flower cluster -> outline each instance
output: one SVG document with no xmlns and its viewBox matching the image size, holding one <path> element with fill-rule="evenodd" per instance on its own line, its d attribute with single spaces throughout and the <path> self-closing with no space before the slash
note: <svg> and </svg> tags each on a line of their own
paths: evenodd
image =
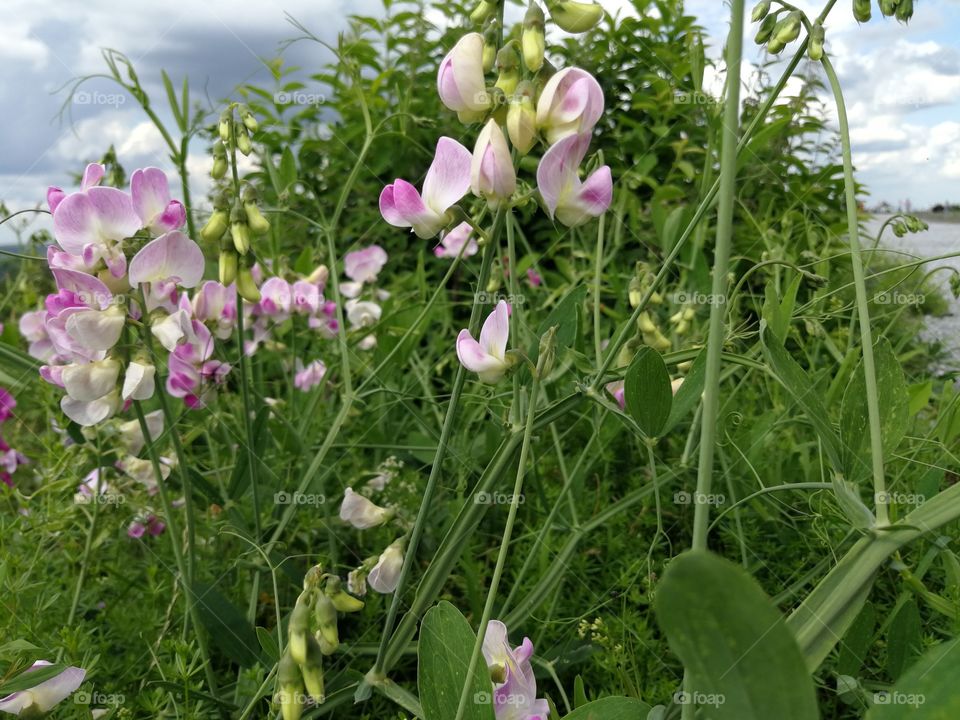
<svg viewBox="0 0 960 720">
<path fill-rule="evenodd" d="M 213 358 L 214 337 L 225 337 L 236 318 L 235 289 L 206 282 L 192 298 L 183 290 L 198 287 L 204 274 L 204 256 L 198 245 L 181 231 L 186 219 L 184 205 L 170 197 L 166 175 L 158 168 L 139 169 L 132 173 L 129 192 L 99 185 L 105 172 L 101 164 L 90 164 L 84 173 L 80 190 L 69 194 L 52 186 L 47 193 L 57 245 L 49 247 L 47 260 L 58 291 L 47 296 L 43 309 L 22 315 L 19 329 L 30 344 L 29 353 L 45 363 L 40 374 L 46 381 L 66 390 L 60 406 L 70 419 L 85 427 L 107 420 L 132 400 L 146 400 L 155 393 L 156 369 L 153 357 L 126 332 L 146 327 L 169 354 L 166 390 L 192 407 L 200 406 L 210 387 L 223 381 L 231 366 Z"/>
<path fill-rule="evenodd" d="M 27 463 L 28 459 L 21 453 L 11 447 L 0 434 L 0 482 L 13 487 L 13 477 L 19 466 Z M 13 416 L 13 411 L 16 406 L 16 401 L 12 394 L 4 388 L 0 387 L 0 427 Z"/>
<path fill-rule="evenodd" d="M 506 626 L 500 621 L 492 620 L 487 625 L 483 641 L 482 652 L 494 682 L 493 704 L 496 720 L 546 720 L 550 711 L 547 701 L 536 697 L 537 691 L 536 680 L 531 663 L 534 648 L 532 642 L 526 636 L 519 647 L 511 647 Z"/>
</svg>

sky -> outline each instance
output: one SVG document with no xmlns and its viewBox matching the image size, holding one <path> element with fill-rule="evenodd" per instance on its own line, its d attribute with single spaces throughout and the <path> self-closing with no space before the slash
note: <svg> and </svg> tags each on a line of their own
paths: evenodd
<svg viewBox="0 0 960 720">
<path fill-rule="evenodd" d="M 104 72 L 101 48 L 115 48 L 129 55 L 156 106 L 165 105 L 159 70 L 166 69 L 177 86 L 188 73 L 195 98 L 211 108 L 245 82 L 273 85 L 263 61 L 277 56 L 281 43 L 297 34 L 287 20 L 287 12 L 326 40 L 333 40 L 350 12 L 380 13 L 380 0 L 209 0 L 165 0 L 162 4 L 135 0 L 86 0 L 82 4 L 50 0 L 5 0 L 5 39 L 0 47 L 0 198 L 13 211 L 34 207 L 44 199 L 47 185 L 70 186 L 71 176 L 113 142 L 127 170 L 144 165 L 171 166 L 161 139 L 133 102 L 107 81 L 95 80 L 67 108 L 67 119 L 57 119 L 67 94 L 61 88 L 75 77 Z M 960 202 L 960 0 L 918 0 L 914 20 L 907 26 L 879 16 L 860 28 L 851 16 L 849 0 L 840 0 L 826 23 L 827 43 L 846 95 L 858 175 L 871 192 L 871 204 L 884 200 L 896 205 L 908 199 L 918 208 L 951 199 Z M 729 6 L 722 0 L 687 0 L 687 8 L 707 30 L 711 57 L 719 59 L 727 30 Z M 287 64 L 317 69 L 329 56 L 315 43 L 299 43 L 283 52 Z M 745 75 L 765 57 L 752 41 L 755 27 L 746 28 Z M 208 163 L 200 143 L 195 144 L 198 153 L 189 166 L 200 184 Z M 608 12 L 624 12 L 626 0 L 602 0 Z M 795 0 L 795 4 L 814 15 L 821 3 Z M 0 228 L 0 242 L 10 242 L 10 225 Z M 826 105 L 835 119 L 832 102 Z"/>
</svg>

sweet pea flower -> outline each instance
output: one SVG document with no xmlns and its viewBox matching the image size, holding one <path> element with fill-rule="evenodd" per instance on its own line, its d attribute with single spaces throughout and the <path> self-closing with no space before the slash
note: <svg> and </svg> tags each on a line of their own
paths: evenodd
<svg viewBox="0 0 960 720">
<path fill-rule="evenodd" d="M 0 700 L 0 711 L 20 717 L 37 717 L 49 712 L 79 688 L 85 677 L 86 671 L 78 667 L 70 666 L 55 676 L 44 681 L 29 689 L 14 693 Z M 34 663 L 26 673 L 51 665 L 49 661 L 39 660 Z"/>
<path fill-rule="evenodd" d="M 397 587 L 403 563 L 404 538 L 400 538 L 385 549 L 374 566 L 370 571 L 366 578 L 370 588 L 380 593 L 385 594 L 393 592 Z"/>
<path fill-rule="evenodd" d="M 214 347 L 212 335 L 203 323 L 193 320 L 190 324 L 190 329 L 184 339 L 169 356 L 168 363 L 169 373 L 166 382 L 166 387 L 169 394 L 183 399 L 187 406 L 193 409 L 205 406 L 205 397 L 212 386 L 221 384 L 231 369 L 231 365 L 211 358 Z"/>
<path fill-rule="evenodd" d="M 516 190 L 516 175 L 507 141 L 500 127 L 494 119 L 490 119 L 478 136 L 471 162 L 471 189 L 476 196 L 485 198 L 490 206 L 495 208 L 503 201 L 509 199 Z"/>
<path fill-rule="evenodd" d="M 458 336 L 456 346 L 457 354 L 460 362 L 466 369 L 478 373 L 480 381 L 493 385 L 502 378 L 512 363 L 507 360 L 505 355 L 509 334 L 509 313 L 507 303 L 501 299 L 482 325 L 479 342 L 473 338 L 468 329 L 463 329 Z"/>
<path fill-rule="evenodd" d="M 130 187 L 133 206 L 144 227 L 156 234 L 161 234 L 181 228 L 187 219 L 185 209 L 181 201 L 171 200 L 166 174 L 155 166 L 142 169 L 135 170 L 131 177 Z"/>
<path fill-rule="evenodd" d="M 28 458 L 18 451 L 10 447 L 2 437 L 0 437 L 0 481 L 10 487 L 13 487 L 13 476 L 19 467 L 29 463 Z"/>
<path fill-rule="evenodd" d="M 200 283 L 204 272 L 204 260 L 202 251 L 194 241 L 180 231 L 170 231 L 146 244 L 131 260 L 128 279 L 131 285 L 135 287 L 141 283 L 155 283 L 159 282 L 174 283 L 186 288 L 192 288 Z"/>
<path fill-rule="evenodd" d="M 117 431 L 120 444 L 130 455 L 138 455 L 146 443 L 138 418 L 118 424 Z M 145 414 L 147 429 L 151 438 L 156 439 L 164 432 L 164 418 L 161 409 Z"/>
<path fill-rule="evenodd" d="M 229 338 L 235 328 L 237 320 L 237 298 L 235 285 L 224 286 L 217 281 L 206 281 L 194 295 L 191 303 L 193 315 L 198 321 L 210 325 L 215 336 L 220 339 Z"/>
<path fill-rule="evenodd" d="M 611 394 L 619 406 L 621 410 L 625 410 L 625 398 L 624 381 L 621 380 L 608 383 L 605 385 L 605 389 Z"/>
<path fill-rule="evenodd" d="M 478 251 L 478 242 L 471 237 L 473 229 L 469 223 L 463 222 L 444 234 L 438 246 L 434 248 L 434 254 L 440 258 L 455 258 L 460 256 L 462 248 L 462 257 L 466 258 L 475 255 Z"/>
<path fill-rule="evenodd" d="M 463 35 L 441 62 L 438 71 L 437 81 L 438 93 L 444 105 L 458 114 L 462 122 L 472 122 L 480 119 L 491 106 L 491 99 L 486 90 L 483 66 L 483 52 L 484 40 L 480 33 L 473 32 Z"/>
<path fill-rule="evenodd" d="M 292 297 L 292 302 L 291 309 L 296 312 L 303 315 L 312 315 L 319 311 L 323 301 L 323 297 L 321 293 L 320 288 L 316 283 L 301 279 L 294 282 L 291 287 Z"/>
<path fill-rule="evenodd" d="M 361 284 L 375 281 L 379 273 L 387 261 L 388 257 L 387 253 L 379 245 L 372 245 L 365 248 L 347 253 L 344 257 L 344 273 L 353 281 Z"/>
<path fill-rule="evenodd" d="M 436 236 L 450 221 L 447 210 L 464 196 L 470 187 L 471 171 L 471 153 L 457 141 L 447 137 L 441 137 L 438 142 L 434 159 L 424 180 L 422 196 L 408 181 L 400 179 L 385 187 L 380 196 L 379 203 L 381 214 L 388 223 L 397 227 L 411 227 L 420 238 L 429 239 Z"/>
<path fill-rule="evenodd" d="M 347 318 L 353 328 L 359 328 L 368 327 L 375 324 L 379 321 L 382 313 L 382 308 L 377 304 L 371 301 L 361 301 L 353 299 L 347 301 L 344 306 L 347 314 Z"/>
<path fill-rule="evenodd" d="M 570 135 L 577 135 L 591 132 L 603 113 L 604 101 L 602 89 L 594 77 L 580 68 L 570 67 L 555 74 L 546 83 L 538 99 L 536 119 L 537 127 L 544 133 L 549 144 L 553 144 Z"/>
<path fill-rule="evenodd" d="M 316 360 L 305 366 L 299 358 L 296 358 L 295 365 L 294 386 L 302 392 L 307 392 L 322 382 L 327 370 L 326 365 L 320 360 Z"/>
<path fill-rule="evenodd" d="M 164 532 L 166 528 L 166 524 L 154 514 L 150 514 L 145 517 L 133 520 L 128 527 L 127 534 L 131 539 L 141 539 L 146 533 L 154 537 L 158 536 Z"/>
<path fill-rule="evenodd" d="M 345 491 L 339 514 L 341 519 L 357 529 L 367 529 L 381 525 L 391 519 L 394 514 L 392 510 L 378 506 L 366 497 L 355 492 L 349 486 Z"/>
<path fill-rule="evenodd" d="M 259 304 L 259 312 L 278 321 L 286 319 L 289 315 L 293 300 L 291 285 L 281 277 L 271 277 L 260 287 L 261 297 Z"/>
<path fill-rule="evenodd" d="M 52 362 L 56 356 L 56 351 L 47 331 L 45 322 L 47 314 L 47 310 L 36 310 L 24 313 L 19 317 L 18 327 L 21 334 L 28 343 L 28 354 L 32 357 L 45 363 Z"/>
<path fill-rule="evenodd" d="M 2 423 L 14 416 L 13 411 L 17 404 L 13 395 L 5 388 L 0 387 L 0 423 Z"/>
<path fill-rule="evenodd" d="M 105 173 L 105 169 L 103 165 L 98 163 L 90 163 L 86 167 L 81 180 L 81 191 L 85 191 L 98 185 L 102 179 Z M 60 187 L 50 186 L 47 191 L 47 198 L 49 209 L 51 214 L 55 212 L 60 203 L 67 195 Z"/>
<path fill-rule="evenodd" d="M 579 167 L 585 156 L 590 143 L 589 132 L 576 135 L 568 135 L 549 148 L 542 158 L 537 170 L 537 181 L 539 190 L 550 217 L 569 227 L 579 226 L 604 213 L 612 203 L 612 180 L 610 168 L 605 165 L 595 170 L 582 183 L 579 177 Z"/>
<path fill-rule="evenodd" d="M 133 361 L 127 365 L 120 397 L 124 402 L 130 399 L 137 400 L 145 400 L 152 397 L 155 389 L 155 365 Z"/>
<path fill-rule="evenodd" d="M 485 660 L 490 668 L 492 676 L 503 678 L 503 682 L 496 682 L 494 686 L 493 703 L 496 720 L 546 720 L 549 713 L 549 706 L 546 700 L 537 698 L 536 681 L 530 659 L 533 653 L 533 644 L 525 637 L 521 646 L 512 649 L 509 643 L 507 628 L 502 622 L 494 620 L 488 623 L 485 631 L 482 649 Z"/>
</svg>

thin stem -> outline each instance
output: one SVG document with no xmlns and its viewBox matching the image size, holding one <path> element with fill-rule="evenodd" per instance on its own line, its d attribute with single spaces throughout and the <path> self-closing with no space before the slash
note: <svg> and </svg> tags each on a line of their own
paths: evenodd
<svg viewBox="0 0 960 720">
<path fill-rule="evenodd" d="M 601 288 L 605 230 L 605 214 L 599 218 L 596 244 L 593 291 L 594 298 L 593 303 L 593 314 L 595 357 L 598 363 L 602 362 L 602 342 L 600 321 L 601 317 Z"/>
<path fill-rule="evenodd" d="M 839 81 L 829 58 L 825 54 L 821 62 L 834 95 L 837 107 L 842 150 L 847 221 L 862 350 L 869 424 L 874 492 L 878 525 L 882 527 L 889 524 L 889 511 L 887 502 L 879 404 L 872 336 L 861 248 L 859 240 L 859 225 L 849 128 L 845 105 Z"/>
<path fill-rule="evenodd" d="M 545 353 L 541 351 L 539 366 L 533 375 L 530 396 L 516 476 L 507 519 L 502 538 L 497 560 L 491 580 L 478 629 L 478 634 L 474 644 L 459 702 L 455 720 L 463 720 L 474 673 L 477 667 L 487 626 L 492 616 L 493 608 L 506 560 L 518 509 L 531 441 L 541 372 Z"/>
</svg>

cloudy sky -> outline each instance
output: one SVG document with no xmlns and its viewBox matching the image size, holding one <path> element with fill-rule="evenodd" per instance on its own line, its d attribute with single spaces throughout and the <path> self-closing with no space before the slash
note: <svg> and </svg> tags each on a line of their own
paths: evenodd
<svg viewBox="0 0 960 720">
<path fill-rule="evenodd" d="M 188 73 L 196 100 L 215 104 L 241 83 L 253 81 L 269 87 L 272 81 L 261 60 L 276 57 L 279 44 L 296 33 L 284 17 L 288 12 L 323 37 L 333 40 L 347 12 L 378 12 L 380 0 L 213 0 L 201 4 L 190 0 L 166 0 L 161 3 L 132 3 L 127 0 L 88 0 L 79 4 L 50 0 L 6 0 L 5 38 L 0 47 L 0 197 L 12 211 L 35 206 L 48 184 L 69 185 L 69 175 L 114 142 L 126 168 L 149 164 L 170 167 L 162 141 L 129 98 L 105 81 L 93 81 L 69 108 L 72 123 L 56 119 L 66 95 L 59 89 L 77 76 L 104 72 L 101 47 L 120 49 L 134 60 L 140 76 L 157 105 L 164 105 L 158 74 L 165 68 L 177 84 Z M 947 199 L 960 200 L 960 2 L 956 0 L 920 0 L 915 18 L 908 27 L 879 17 L 861 28 L 852 20 L 848 0 L 841 0 L 827 23 L 827 40 L 847 95 L 858 169 L 876 201 L 887 200 L 895 204 L 909 198 L 917 208 Z M 721 0 L 688 0 L 687 9 L 700 17 L 710 36 L 712 56 L 719 56 L 726 31 L 727 7 Z M 301 42 L 285 52 L 287 63 L 313 69 L 326 60 L 324 50 L 315 44 Z M 764 59 L 751 40 L 747 40 L 748 69 Z M 629 4 L 621 0 L 607 0 L 602 3 L 612 13 Z M 795 3 L 814 15 L 820 3 L 802 1 Z M 198 157 L 192 167 L 201 175 L 205 161 Z M 0 228 L 0 241 L 9 241 L 9 228 Z"/>
</svg>

